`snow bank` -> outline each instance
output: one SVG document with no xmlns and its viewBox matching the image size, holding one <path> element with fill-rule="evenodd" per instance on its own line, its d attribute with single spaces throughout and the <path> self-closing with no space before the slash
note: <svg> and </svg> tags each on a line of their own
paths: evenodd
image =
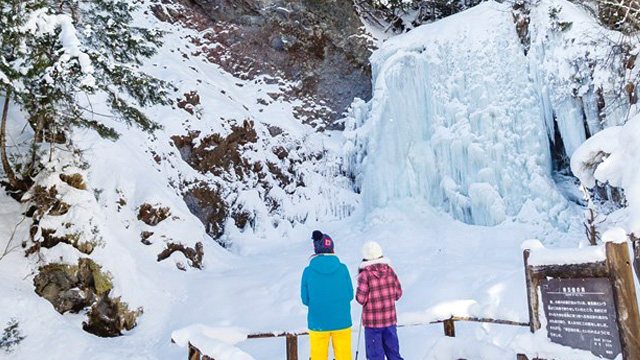
<svg viewBox="0 0 640 360">
<path fill-rule="evenodd" d="M 534 333 L 527 332 L 515 335 L 513 339 L 501 344 L 491 340 L 476 339 L 468 337 L 447 337 L 439 338 L 429 350 L 423 360 L 431 360 L 469 359 L 486 360 L 511 360 L 516 358 L 516 354 L 525 354 L 531 358 L 578 360 L 594 360 L 600 358 L 587 351 L 575 349 L 557 344 L 550 341 L 544 328 Z M 615 360 L 621 360 L 621 355 Z"/>
<path fill-rule="evenodd" d="M 535 266 L 562 265 L 578 264 L 602 262 L 606 260 L 606 250 L 604 245 L 594 246 L 589 246 L 582 248 L 556 249 L 549 249 L 544 247 L 539 241 L 534 240 L 530 240 L 523 243 L 522 248 L 530 250 L 530 255 L 528 261 L 529 265 Z"/>
<path fill-rule="evenodd" d="M 423 312 L 411 312 L 398 314 L 398 323 L 402 325 L 423 324 L 450 318 L 453 316 L 468 317 L 478 316 L 478 311 L 479 306 L 476 300 L 461 300 L 457 301 L 444 302 L 431 307 Z"/>
<path fill-rule="evenodd" d="M 233 327 L 210 327 L 200 324 L 195 324 L 175 331 L 170 335 L 173 342 L 182 347 L 187 347 L 191 344 L 202 352 L 202 354 L 219 360 L 255 360 L 250 355 L 233 346 L 246 340 L 248 335 L 248 331 L 244 329 Z"/>
<path fill-rule="evenodd" d="M 608 128 L 598 133 L 584 143 L 575 153 L 571 159 L 571 169 L 584 185 L 591 188 L 596 185 L 596 181 L 605 184 L 624 189 L 626 199 L 628 206 L 626 210 L 626 222 L 622 226 L 630 232 L 636 234 L 640 233 L 640 169 L 636 165 L 640 163 L 640 140 L 637 135 L 640 131 L 640 116 L 636 116 L 623 126 L 616 126 Z"/>
<path fill-rule="evenodd" d="M 490 343 L 472 339 L 453 338 L 446 337 L 437 340 L 433 347 L 429 351 L 423 360 L 440 360 L 463 359 L 486 360 L 511 360 L 516 358 L 516 354 L 512 351 L 495 345 Z"/>
<path fill-rule="evenodd" d="M 518 314 L 511 313 L 505 309 L 500 310 L 491 304 L 481 304 L 475 300 L 458 300 L 443 302 L 435 305 L 422 312 L 410 312 L 398 314 L 398 323 L 402 325 L 406 325 L 427 324 L 431 322 L 445 320 L 454 317 L 491 318 L 520 322 L 524 322 L 529 321 Z"/>
<path fill-rule="evenodd" d="M 533 333 L 521 334 L 515 337 L 509 346 L 517 353 L 523 353 L 529 356 L 529 358 L 555 359 L 572 360 L 597 360 L 601 358 L 588 351 L 567 347 L 551 342 L 547 335 L 546 331 L 542 330 Z M 622 353 L 615 358 L 615 360 L 622 360 Z"/>
<path fill-rule="evenodd" d="M 628 236 L 627 235 L 624 229 L 623 229 L 619 227 L 615 227 L 608 230 L 603 233 L 602 237 L 602 241 L 606 243 L 606 242 L 617 243 L 627 243 Z"/>
</svg>

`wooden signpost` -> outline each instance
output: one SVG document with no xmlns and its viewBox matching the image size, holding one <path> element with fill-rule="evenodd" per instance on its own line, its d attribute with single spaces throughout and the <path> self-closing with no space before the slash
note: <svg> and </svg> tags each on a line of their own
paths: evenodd
<svg viewBox="0 0 640 360">
<path fill-rule="evenodd" d="M 530 324 L 532 333 L 542 328 L 541 315 L 544 315 L 547 334 L 551 341 L 563 345 L 592 352 L 594 355 L 607 359 L 613 359 L 621 353 L 624 360 L 640 360 L 640 319 L 633 276 L 633 271 L 627 243 L 605 243 L 606 258 L 602 261 L 579 264 L 549 265 L 530 264 L 531 250 L 524 250 L 525 273 L 528 292 Z"/>
</svg>

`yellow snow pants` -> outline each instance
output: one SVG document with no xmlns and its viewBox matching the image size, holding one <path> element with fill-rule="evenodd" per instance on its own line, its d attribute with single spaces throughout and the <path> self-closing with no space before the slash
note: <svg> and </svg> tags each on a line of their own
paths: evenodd
<svg viewBox="0 0 640 360">
<path fill-rule="evenodd" d="M 351 360 L 351 328 L 346 329 L 333 331 L 309 331 L 310 344 L 311 348 L 311 360 L 327 360 L 328 356 L 328 351 L 329 341 L 331 338 L 335 360 Z"/>
</svg>

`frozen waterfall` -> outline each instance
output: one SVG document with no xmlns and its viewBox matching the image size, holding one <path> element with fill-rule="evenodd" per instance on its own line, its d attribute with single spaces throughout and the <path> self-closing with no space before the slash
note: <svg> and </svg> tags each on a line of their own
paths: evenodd
<svg viewBox="0 0 640 360">
<path fill-rule="evenodd" d="M 374 97 L 369 103 L 355 102 L 347 122 L 348 152 L 351 169 L 362 192 L 366 211 L 385 206 L 394 199 L 411 197 L 443 209 L 459 220 L 472 224 L 495 225 L 510 217 L 527 216 L 531 209 L 554 216 L 567 207 L 567 202 L 557 190 L 551 176 L 552 161 L 549 151 L 549 132 L 545 101 L 516 33 L 509 5 L 487 2 L 473 9 L 389 40 L 372 57 L 374 89 Z"/>
</svg>

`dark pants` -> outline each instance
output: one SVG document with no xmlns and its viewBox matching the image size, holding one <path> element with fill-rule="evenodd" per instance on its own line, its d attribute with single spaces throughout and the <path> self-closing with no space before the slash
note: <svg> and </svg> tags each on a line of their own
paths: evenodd
<svg viewBox="0 0 640 360">
<path fill-rule="evenodd" d="M 385 356 L 389 360 L 403 360 L 399 351 L 399 344 L 396 325 L 383 328 L 373 328 L 365 327 L 366 356 L 368 360 L 384 360 Z"/>
</svg>

